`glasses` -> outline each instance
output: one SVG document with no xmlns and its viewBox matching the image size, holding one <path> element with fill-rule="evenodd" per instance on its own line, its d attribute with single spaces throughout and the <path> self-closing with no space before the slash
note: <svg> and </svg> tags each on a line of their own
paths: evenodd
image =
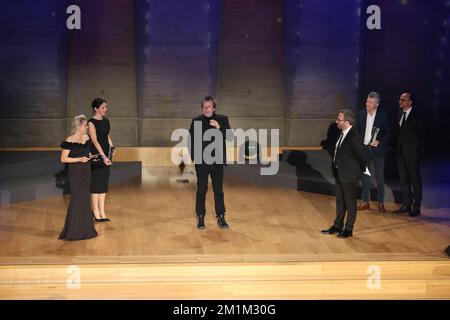
<svg viewBox="0 0 450 320">
<path fill-rule="evenodd" d="M 411 100 L 407 99 L 401 98 L 400 101 L 409 101 Z"/>
</svg>

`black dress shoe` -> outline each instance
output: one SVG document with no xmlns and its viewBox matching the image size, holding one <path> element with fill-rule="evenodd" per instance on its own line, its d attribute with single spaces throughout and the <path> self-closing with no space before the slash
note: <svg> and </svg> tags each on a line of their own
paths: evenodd
<svg viewBox="0 0 450 320">
<path fill-rule="evenodd" d="M 401 206 L 398 210 L 393 211 L 394 214 L 400 214 L 407 213 L 411 213 L 411 206 L 406 206 L 405 205 Z"/>
<path fill-rule="evenodd" d="M 108 218 L 103 218 L 103 220 L 102 218 L 103 222 L 107 222 L 112 221 Z"/>
<path fill-rule="evenodd" d="M 197 218 L 198 222 L 197 220 L 197 228 L 203 230 L 201 229 L 205 229 L 204 216 L 198 215 Z"/>
<path fill-rule="evenodd" d="M 334 227 L 334 226 L 330 227 L 329 229 L 321 230 L 321 233 L 333 235 L 332 234 L 340 233 L 342 231 L 340 230 L 339 229 Z"/>
<path fill-rule="evenodd" d="M 341 238 L 345 238 L 352 237 L 353 234 L 352 231 L 346 230 L 344 230 L 338 234 L 338 237 Z"/>
<path fill-rule="evenodd" d="M 220 228 L 227 229 L 229 228 L 229 226 L 226 221 L 224 215 L 220 215 L 218 216 L 217 217 L 217 222 Z"/>
<path fill-rule="evenodd" d="M 96 218 L 94 213 L 92 212 L 91 212 L 96 222 L 103 222 L 103 219 L 98 219 Z"/>
<path fill-rule="evenodd" d="M 421 215 L 421 213 L 420 208 L 416 208 L 412 210 L 409 215 L 411 217 L 416 217 Z"/>
</svg>

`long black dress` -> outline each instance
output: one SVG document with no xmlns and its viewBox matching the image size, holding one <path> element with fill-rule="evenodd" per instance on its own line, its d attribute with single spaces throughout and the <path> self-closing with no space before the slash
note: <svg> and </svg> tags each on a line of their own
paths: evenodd
<svg viewBox="0 0 450 320">
<path fill-rule="evenodd" d="M 58 239 L 67 240 L 80 240 L 93 238 L 97 236 L 92 215 L 90 199 L 91 167 L 89 162 L 85 163 L 72 163 L 68 164 L 68 176 L 71 193 L 71 198 L 67 213 L 64 227 Z M 91 149 L 91 141 L 89 140 L 84 144 L 63 141 L 60 148 L 70 150 L 69 157 L 76 158 L 85 156 L 88 157 Z"/>
<path fill-rule="evenodd" d="M 109 176 L 110 176 L 109 167 L 105 165 L 99 167 L 92 167 L 92 177 L 90 189 L 90 192 L 94 194 L 102 194 L 108 192 Z M 108 156 L 109 147 L 109 143 L 108 136 L 110 132 L 110 124 L 108 118 L 103 118 L 102 120 L 98 120 L 94 118 L 90 118 L 88 122 L 90 122 L 96 127 L 96 132 L 97 140 L 102 148 L 104 153 Z M 92 144 L 91 151 L 92 154 L 98 154 L 99 152 L 96 148 L 94 144 Z"/>
</svg>

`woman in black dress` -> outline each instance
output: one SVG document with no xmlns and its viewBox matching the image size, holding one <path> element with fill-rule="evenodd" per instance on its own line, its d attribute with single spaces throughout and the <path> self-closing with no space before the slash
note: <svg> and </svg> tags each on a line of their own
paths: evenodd
<svg viewBox="0 0 450 320">
<path fill-rule="evenodd" d="M 73 119 L 73 126 L 72 135 L 60 144 L 62 149 L 61 158 L 61 162 L 68 165 L 68 176 L 71 193 L 71 198 L 67 213 L 64 227 L 58 239 L 67 240 L 80 240 L 93 238 L 97 236 L 92 217 L 90 198 L 91 166 L 89 160 L 90 160 L 91 142 L 87 133 L 88 126 L 87 119 L 84 115 L 79 115 Z"/>
<path fill-rule="evenodd" d="M 110 133 L 110 125 L 109 120 L 105 117 L 108 109 L 107 101 L 101 98 L 96 98 L 92 103 L 92 108 L 95 114 L 88 122 L 89 130 L 89 135 L 92 141 L 92 154 L 99 154 L 103 159 L 103 164 L 99 166 L 93 166 L 92 171 L 92 177 L 90 189 L 91 193 L 93 212 L 96 220 L 101 222 L 110 221 L 106 216 L 105 207 L 106 193 L 108 192 L 109 176 L 109 166 L 111 165 L 111 161 L 109 158 L 113 145 Z"/>
</svg>

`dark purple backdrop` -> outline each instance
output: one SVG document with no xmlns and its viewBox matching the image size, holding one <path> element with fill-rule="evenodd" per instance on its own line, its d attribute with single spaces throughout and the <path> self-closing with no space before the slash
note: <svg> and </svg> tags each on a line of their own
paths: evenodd
<svg viewBox="0 0 450 320">
<path fill-rule="evenodd" d="M 280 7 L 283 13 L 274 25 L 282 24 L 284 32 L 275 48 L 281 47 L 285 55 L 281 62 L 282 76 L 284 118 L 288 120 L 331 119 L 338 108 L 347 107 L 357 110 L 363 108 L 366 94 L 373 89 L 382 94 L 382 106 L 395 116 L 398 106 L 397 99 L 404 90 L 411 90 L 417 98 L 417 105 L 424 113 L 430 128 L 430 144 L 450 146 L 447 124 L 450 114 L 450 51 L 449 47 L 450 0 L 344 0 L 340 1 L 310 0 L 281 0 L 270 6 L 265 6 L 265 1 L 247 2 L 245 11 L 238 15 L 239 8 L 229 10 L 234 16 L 231 22 L 244 25 L 253 14 L 251 8 L 253 2 L 258 15 L 270 14 L 276 8 Z M 117 14 L 119 24 L 112 26 L 96 24 L 99 15 L 83 15 L 83 26 L 110 28 L 114 31 L 93 33 L 81 40 L 93 44 L 102 41 L 107 49 L 114 52 L 114 44 L 128 43 L 125 52 L 115 51 L 109 62 L 119 68 L 124 64 L 128 71 L 135 70 L 135 85 L 130 87 L 133 106 L 124 105 L 122 114 L 116 110 L 118 128 L 123 124 L 125 133 L 131 129 L 136 138 L 123 141 L 122 145 L 159 145 L 161 138 L 145 141 L 137 136 L 146 128 L 146 119 L 150 120 L 149 128 L 155 128 L 152 121 L 167 120 L 167 124 L 180 125 L 174 119 L 187 119 L 198 112 L 198 100 L 202 95 L 220 92 L 218 80 L 225 70 L 220 70 L 222 21 L 224 21 L 223 2 L 219 0 L 190 1 L 142 0 L 90 0 L 98 3 L 99 14 L 108 16 L 110 23 Z M 77 69 L 86 48 L 67 54 L 77 43 L 65 26 L 67 5 L 84 1 L 47 0 L 43 1 L 19 0 L 2 0 L 0 4 L 0 119 L 1 145 L 10 146 L 20 139 L 20 131 L 14 126 L 36 126 L 37 135 L 44 145 L 55 144 L 64 134 L 59 131 L 66 129 L 66 118 L 73 116 L 68 100 L 77 98 L 73 88 L 75 69 L 89 78 L 85 71 Z M 382 30 L 368 30 L 365 25 L 367 17 L 365 10 L 369 4 L 378 4 L 382 10 Z M 114 32 L 123 33 L 109 39 L 95 39 Z M 246 77 L 244 68 L 241 73 L 235 72 L 237 80 Z M 108 79 L 120 87 L 122 78 Z M 104 59 L 99 56 L 92 64 L 102 64 Z M 134 10 L 129 16 L 120 6 Z M 261 118 L 274 116 L 269 113 L 257 115 Z M 107 61 L 109 52 L 101 51 Z M 238 111 L 230 116 L 240 117 Z"/>
</svg>

